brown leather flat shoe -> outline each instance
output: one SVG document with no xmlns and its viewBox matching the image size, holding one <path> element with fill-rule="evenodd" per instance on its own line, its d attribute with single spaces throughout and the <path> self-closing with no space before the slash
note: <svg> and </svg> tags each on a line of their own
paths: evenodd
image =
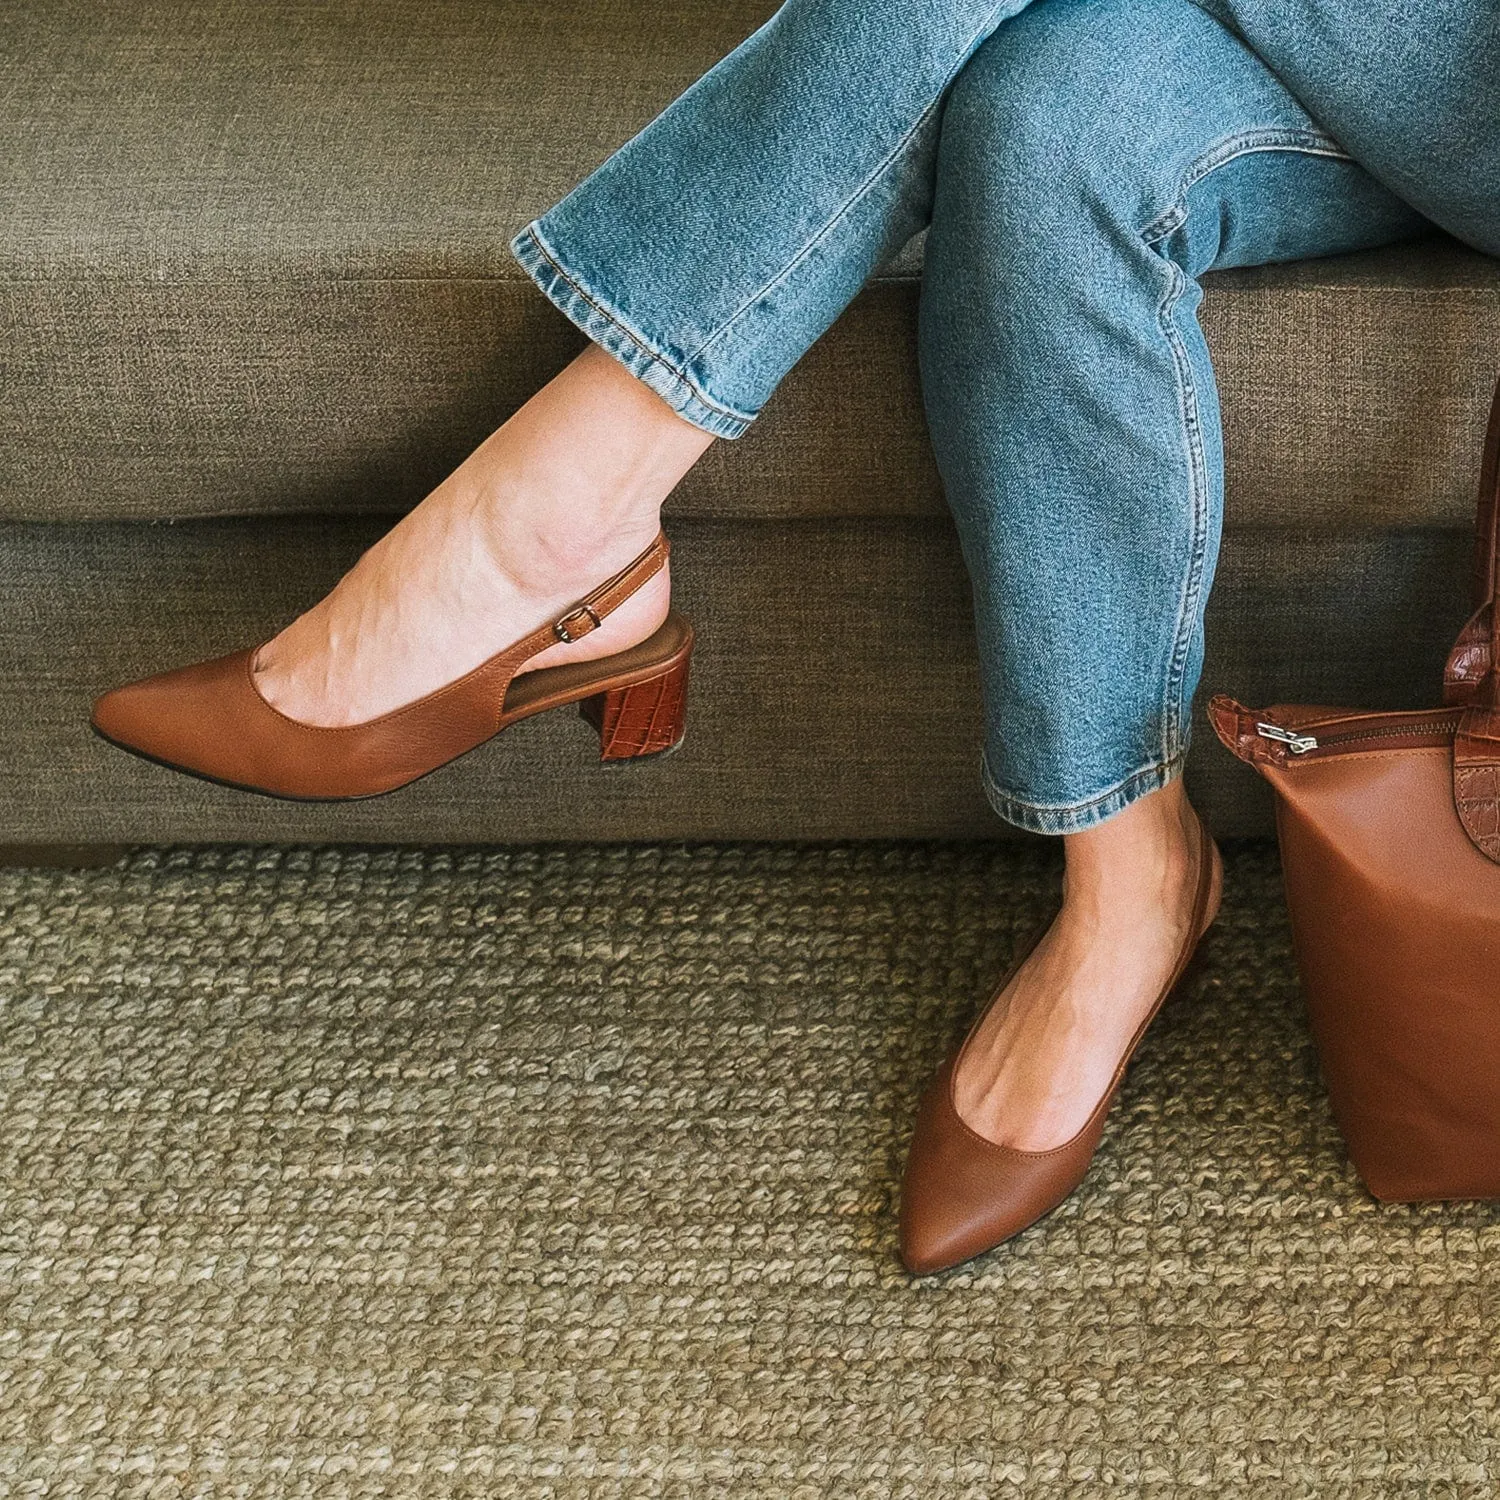
<svg viewBox="0 0 1500 1500">
<path fill-rule="evenodd" d="M 341 800 L 377 796 L 408 784 L 481 744 L 520 718 L 574 702 L 600 733 L 601 759 L 611 762 L 673 749 L 683 736 L 693 628 L 674 611 L 648 640 L 611 656 L 516 674 L 524 663 L 559 641 L 572 641 L 590 632 L 664 566 L 671 547 L 662 533 L 645 552 L 552 624 L 540 628 L 455 681 L 376 719 L 345 727 L 320 727 L 286 717 L 261 697 L 252 671 L 256 648 L 151 677 L 105 694 L 93 707 L 92 726 L 104 739 L 155 762 L 229 786 L 293 800 Z"/>
<path fill-rule="evenodd" d="M 954 1078 L 970 1039 L 1046 932 L 1048 923 L 1029 940 L 957 1051 L 941 1066 L 924 1095 L 908 1156 L 902 1190 L 900 1240 L 902 1260 L 913 1274 L 925 1275 L 964 1263 L 1019 1233 L 1066 1199 L 1085 1177 L 1102 1135 L 1105 1120 L 1133 1055 L 1155 1015 L 1179 983 L 1209 923 L 1222 880 L 1222 865 L 1216 845 L 1200 823 L 1200 848 L 1191 937 L 1155 1003 L 1133 1037 L 1106 1092 L 1085 1124 L 1073 1138 L 1051 1151 L 1031 1152 L 996 1144 L 971 1129 L 959 1115 L 953 1099 Z"/>
</svg>

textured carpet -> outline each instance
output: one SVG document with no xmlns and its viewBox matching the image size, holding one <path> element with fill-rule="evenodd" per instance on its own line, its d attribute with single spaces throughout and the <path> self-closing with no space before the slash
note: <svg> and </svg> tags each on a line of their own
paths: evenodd
<svg viewBox="0 0 1500 1500">
<path fill-rule="evenodd" d="M 1050 901 L 1056 870 L 1044 851 L 1001 847 L 657 848 L 488 852 L 305 850 L 143 851 L 111 870 L 0 873 L 0 1488 L 13 1496 L 777 1496 L 1492 1496 L 1500 1486 L 1500 1207 L 1378 1207 L 1350 1175 L 1320 1092 L 1296 993 L 1272 851 L 1232 850 L 1227 905 L 1195 986 L 1165 1012 L 1131 1078 L 1091 1179 L 1060 1212 L 963 1272 L 914 1285 L 894 1258 L 893 1198 L 915 1096 L 946 1041 Z"/>
</svg>

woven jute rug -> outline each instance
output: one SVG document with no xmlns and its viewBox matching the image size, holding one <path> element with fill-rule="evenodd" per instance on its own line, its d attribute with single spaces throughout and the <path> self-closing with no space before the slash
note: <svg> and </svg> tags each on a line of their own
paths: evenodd
<svg viewBox="0 0 1500 1500">
<path fill-rule="evenodd" d="M 997 1495 L 1490 1496 L 1500 1490 L 1500 1208 L 1377 1206 L 1347 1169 L 1305 1032 L 1272 849 L 1231 849 L 1227 905 L 1199 979 L 1163 1015 L 1132 1074 L 1091 1179 L 1064 1207 L 1011 1245 L 950 1276 L 914 1284 L 895 1259 L 894 1198 L 915 1099 L 942 1049 L 1055 895 L 1051 852 L 1003 845 L 474 851 L 242 850 L 140 852 L 110 870 L 0 873 L 0 1490 L 10 1496 L 988 1497 Z"/>
</svg>

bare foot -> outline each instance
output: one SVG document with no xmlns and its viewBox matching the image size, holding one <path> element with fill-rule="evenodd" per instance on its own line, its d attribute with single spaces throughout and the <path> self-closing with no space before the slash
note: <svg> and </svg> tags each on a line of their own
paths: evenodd
<svg viewBox="0 0 1500 1500">
<path fill-rule="evenodd" d="M 413 701 L 458 678 L 533 630 L 552 621 L 645 550 L 659 530 L 660 503 L 712 441 L 592 345 L 365 554 L 330 594 L 261 648 L 253 665 L 258 689 L 275 708 L 304 723 L 332 726 L 362 722 Z M 649 637 L 667 617 L 671 584 L 665 568 L 594 630 L 573 643 L 558 642 L 531 660 L 524 670 L 612 654 Z"/>
<path fill-rule="evenodd" d="M 1104 1095 L 1133 1036 L 1160 993 L 1187 942 L 1199 872 L 1197 820 L 1178 779 L 1086 833 L 1068 836 L 1064 904 L 1051 928 L 987 1014 L 967 1047 L 954 1086 L 955 1104 L 965 1123 L 989 1140 L 1021 1150 L 1042 1152 L 1065 1144 L 1083 1127 Z M 1213 890 L 1207 919 L 1216 914 L 1220 892 Z"/>
</svg>

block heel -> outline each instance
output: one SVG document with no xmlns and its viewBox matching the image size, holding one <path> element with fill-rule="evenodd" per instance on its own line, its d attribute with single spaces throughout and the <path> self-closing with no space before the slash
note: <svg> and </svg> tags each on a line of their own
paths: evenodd
<svg viewBox="0 0 1500 1500">
<path fill-rule="evenodd" d="M 580 702 L 580 715 L 599 731 L 601 761 L 608 763 L 661 754 L 676 748 L 685 736 L 687 691 L 691 654 L 689 649 L 663 673 L 633 684 L 609 689 Z"/>
</svg>

